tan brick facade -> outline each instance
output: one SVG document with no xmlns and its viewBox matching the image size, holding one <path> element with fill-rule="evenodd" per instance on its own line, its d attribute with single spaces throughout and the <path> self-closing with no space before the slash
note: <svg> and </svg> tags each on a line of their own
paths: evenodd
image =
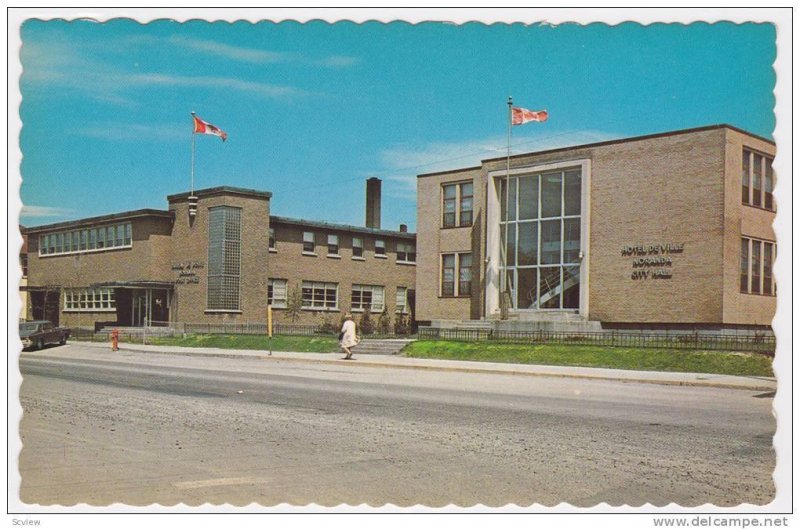
<svg viewBox="0 0 800 529">
<path fill-rule="evenodd" d="M 169 322 L 205 323 L 226 322 L 264 322 L 266 318 L 269 278 L 286 279 L 291 292 L 300 289 L 303 281 L 337 283 L 338 307 L 330 310 L 303 309 L 297 321 L 290 322 L 285 309 L 275 309 L 274 316 L 276 323 L 321 324 L 326 321 L 337 325 L 343 313 L 351 310 L 352 284 L 383 286 L 385 307 L 394 321 L 398 287 L 407 288 L 413 301 L 417 263 L 397 261 L 398 243 L 410 244 L 410 251 L 416 253 L 415 234 L 274 217 L 270 215 L 270 193 L 225 187 L 197 191 L 197 208 L 195 217 L 189 216 L 189 193 L 169 196 L 169 211 L 145 210 L 30 229 L 29 286 L 46 290 L 58 297 L 59 314 L 53 315 L 61 325 L 90 327 L 96 322 L 114 321 L 119 316 L 125 326 L 133 322 L 130 307 L 113 309 L 72 311 L 65 310 L 64 292 L 68 289 L 85 288 L 101 285 L 115 290 L 118 298 L 131 305 L 131 292 L 157 291 L 167 297 Z M 238 310 L 215 310 L 209 309 L 209 221 L 211 209 L 220 206 L 238 208 L 241 213 L 241 239 Z M 38 252 L 38 235 L 68 230 L 89 229 L 120 222 L 132 222 L 132 247 L 39 257 Z M 315 233 L 317 256 L 303 255 L 303 234 L 307 231 Z M 339 257 L 327 255 L 328 234 L 339 235 Z M 353 258 L 352 237 L 360 237 L 364 242 L 363 259 Z M 375 240 L 385 241 L 385 257 L 376 256 Z M 274 250 L 269 249 L 270 227 L 274 228 L 277 241 Z"/>
<path fill-rule="evenodd" d="M 583 215 L 582 297 L 580 315 L 588 320 L 611 324 L 648 325 L 769 325 L 775 310 L 775 297 L 739 293 L 739 257 L 741 236 L 767 241 L 776 241 L 771 226 L 775 212 L 741 204 L 742 147 L 774 157 L 774 144 L 727 126 L 716 126 L 516 156 L 510 162 L 511 174 L 534 173 L 548 167 L 582 167 L 582 178 L 588 182 L 581 198 L 590 205 Z M 498 296 L 492 289 L 491 265 L 479 267 L 480 286 L 469 299 L 447 299 L 438 297 L 441 270 L 438 255 L 447 251 L 472 251 L 474 263 L 491 263 L 499 250 L 488 248 L 494 224 L 487 217 L 499 208 L 489 202 L 490 175 L 502 179 L 506 171 L 506 158 L 484 161 L 481 167 L 423 175 L 418 178 L 418 242 L 420 257 L 418 276 L 418 320 L 457 320 L 499 317 L 480 296 Z M 475 182 L 475 228 L 441 229 L 441 186 L 467 178 Z M 476 241 L 470 235 L 481 233 Z"/>
</svg>

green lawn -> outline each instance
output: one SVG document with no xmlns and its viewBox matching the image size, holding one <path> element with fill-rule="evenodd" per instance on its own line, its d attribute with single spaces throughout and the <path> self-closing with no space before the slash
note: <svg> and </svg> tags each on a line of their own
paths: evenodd
<svg viewBox="0 0 800 529">
<path fill-rule="evenodd" d="M 690 351 L 667 349 L 608 347 L 576 345 L 526 345 L 441 341 L 417 341 L 410 344 L 402 352 L 407 357 L 531 364 L 597 367 L 634 370 L 710 373 L 749 376 L 774 376 L 771 365 L 773 359 L 761 354 L 712 351 Z"/>
<path fill-rule="evenodd" d="M 158 345 L 170 345 L 188 347 L 203 347 L 227 349 L 238 349 L 269 350 L 269 342 L 267 336 L 251 335 L 192 334 L 185 337 L 163 338 L 152 338 L 149 342 Z M 339 351 L 338 339 L 334 336 L 274 336 L 272 340 L 272 350 L 279 351 L 308 352 L 321 352 L 326 353 Z"/>
<path fill-rule="evenodd" d="M 635 370 L 710 373 L 746 376 L 774 376 L 771 368 L 772 358 L 760 354 L 732 352 L 590 346 L 580 345 L 529 345 L 422 340 L 410 343 L 401 353 L 407 357 L 528 364 L 596 367 Z M 269 346 L 266 336 L 248 335 L 217 335 L 198 334 L 180 338 L 151 338 L 153 344 L 211 348 L 268 350 Z M 335 336 L 277 336 L 272 339 L 272 349 L 276 351 L 311 352 L 338 352 L 339 346 Z"/>
</svg>

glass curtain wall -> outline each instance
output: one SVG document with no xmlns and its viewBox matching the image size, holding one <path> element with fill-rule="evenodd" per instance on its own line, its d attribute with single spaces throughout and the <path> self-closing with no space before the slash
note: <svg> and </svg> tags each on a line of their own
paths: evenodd
<svg viewBox="0 0 800 529">
<path fill-rule="evenodd" d="M 505 262 L 504 271 L 513 308 L 523 310 L 562 309 L 578 309 L 580 295 L 581 169 L 569 169 L 508 178 L 508 187 L 505 178 L 500 178 L 501 216 L 501 263 Z"/>
</svg>

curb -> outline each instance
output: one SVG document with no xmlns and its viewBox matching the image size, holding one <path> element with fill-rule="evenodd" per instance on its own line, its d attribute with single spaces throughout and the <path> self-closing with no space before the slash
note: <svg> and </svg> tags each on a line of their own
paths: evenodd
<svg viewBox="0 0 800 529">
<path fill-rule="evenodd" d="M 769 385 L 754 385 L 750 386 L 705 380 L 676 380 L 635 377 L 628 377 L 574 373 L 550 373 L 530 371 L 509 370 L 481 367 L 426 365 L 408 365 L 378 362 L 352 363 L 343 364 L 338 360 L 283 357 L 277 357 L 264 354 L 257 354 L 247 355 L 219 352 L 202 353 L 190 351 L 154 351 L 138 348 L 134 345 L 120 347 L 119 351 L 134 351 L 152 354 L 179 356 L 192 356 L 233 359 L 246 358 L 267 361 L 282 361 L 298 363 L 334 365 L 345 365 L 380 368 L 392 368 L 412 370 L 425 370 L 445 372 L 479 373 L 486 374 L 558 378 L 570 378 L 590 380 L 692 387 L 707 387 L 725 389 L 756 391 L 775 391 L 777 387 Z M 90 345 L 96 342 L 77 342 L 83 345 Z"/>
</svg>

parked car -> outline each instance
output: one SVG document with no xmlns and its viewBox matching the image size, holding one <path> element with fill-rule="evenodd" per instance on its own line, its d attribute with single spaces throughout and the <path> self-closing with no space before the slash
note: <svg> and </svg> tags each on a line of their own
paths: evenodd
<svg viewBox="0 0 800 529">
<path fill-rule="evenodd" d="M 60 327 L 55 327 L 50 321 L 42 320 L 37 321 L 19 322 L 19 334 L 24 348 L 29 350 L 29 348 L 38 350 L 43 348 L 46 344 L 65 344 L 71 333 L 70 328 Z"/>
</svg>

